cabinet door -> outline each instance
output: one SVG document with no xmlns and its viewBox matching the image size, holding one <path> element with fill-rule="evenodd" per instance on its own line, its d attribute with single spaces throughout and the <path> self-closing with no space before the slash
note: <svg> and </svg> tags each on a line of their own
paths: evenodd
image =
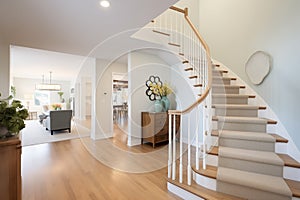
<svg viewBox="0 0 300 200">
<path fill-rule="evenodd" d="M 154 119 L 155 121 L 154 115 L 150 114 L 146 112 L 143 112 L 142 115 L 142 137 L 144 138 L 148 138 L 153 136 L 154 134 L 153 135 L 154 129 Z"/>
<path fill-rule="evenodd" d="M 167 113 L 158 113 L 156 114 L 155 115 L 155 127 L 154 125 L 155 129 L 155 135 L 158 134 L 164 134 L 165 131 L 163 131 L 168 122 L 168 118 Z"/>
</svg>

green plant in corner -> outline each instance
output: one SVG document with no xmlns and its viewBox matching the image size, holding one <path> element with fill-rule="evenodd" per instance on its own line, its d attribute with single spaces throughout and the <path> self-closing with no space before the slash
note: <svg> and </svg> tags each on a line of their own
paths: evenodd
<svg viewBox="0 0 300 200">
<path fill-rule="evenodd" d="M 28 110 L 24 108 L 20 101 L 16 100 L 13 100 L 10 104 L 9 102 L 13 97 L 10 95 L 9 97 L 4 99 L 0 99 L 0 138 L 3 138 L 19 134 L 20 130 L 21 130 L 26 127 L 25 126 L 24 120 L 28 117 Z M 1 98 L 1 94 L 0 92 L 0 96 Z"/>
<path fill-rule="evenodd" d="M 11 92 L 14 99 L 16 96 L 16 87 L 15 86 L 11 86 Z"/>
</svg>

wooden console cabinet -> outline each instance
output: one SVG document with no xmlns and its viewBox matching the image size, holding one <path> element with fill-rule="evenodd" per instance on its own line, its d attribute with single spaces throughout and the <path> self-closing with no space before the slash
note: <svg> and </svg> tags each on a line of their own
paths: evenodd
<svg viewBox="0 0 300 200">
<path fill-rule="evenodd" d="M 0 140 L 0 163 L 1 161 L 0 168 L 0 199 L 3 200 L 21 200 L 21 159 L 21 142 L 19 138 L 17 137 L 11 137 L 11 138 Z"/>
<path fill-rule="evenodd" d="M 142 111 L 141 116 L 142 134 L 141 143 L 148 142 L 152 143 L 154 149 L 156 144 L 157 143 L 168 141 L 169 137 L 169 132 L 168 134 L 169 128 L 169 117 L 167 112 L 143 112 Z M 176 117 L 176 132 L 179 132 L 180 122 L 180 117 L 178 114 Z M 173 120 L 172 123 L 173 125 Z"/>
</svg>

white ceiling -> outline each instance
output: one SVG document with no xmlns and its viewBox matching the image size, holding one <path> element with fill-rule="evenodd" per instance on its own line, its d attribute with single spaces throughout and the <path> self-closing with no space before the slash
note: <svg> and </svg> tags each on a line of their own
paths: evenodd
<svg viewBox="0 0 300 200">
<path fill-rule="evenodd" d="M 50 70 L 52 73 L 52 80 L 70 81 L 74 80 L 77 76 L 80 70 L 82 62 L 84 62 L 85 57 L 75 55 L 44 50 L 35 49 L 17 46 L 11 46 L 11 53 L 10 51 L 11 58 L 11 62 L 10 64 L 13 77 L 22 77 L 42 80 L 43 74 L 46 82 L 49 82 Z"/>
<path fill-rule="evenodd" d="M 137 30 L 142 27 L 169 7 L 177 2 L 177 0 L 168 0 L 164 1 L 158 0 L 111 0 L 111 7 L 106 8 L 99 7 L 99 0 L 28 0 L 24 1 L 16 0 L 0 0 L 0 39 L 4 40 L 15 46 L 22 46 L 77 55 L 88 56 L 96 46 L 96 50 L 92 52 L 92 55 L 98 58 L 111 59 L 117 57 L 130 49 L 138 48 L 143 42 L 129 38 Z M 17 61 L 20 68 L 18 68 L 20 74 L 26 73 L 40 70 L 41 66 L 47 66 L 44 64 L 36 62 L 35 65 L 39 67 L 32 69 L 24 62 L 27 60 L 32 63 L 35 59 L 28 58 L 28 49 L 24 51 L 23 60 Z M 44 57 L 40 59 L 45 60 L 53 72 L 53 77 L 59 76 L 55 72 L 57 67 L 61 70 L 66 70 L 67 74 L 74 68 L 75 64 L 72 62 L 66 66 Z M 120 33 L 124 33 L 110 40 L 106 39 Z M 46 73 L 49 69 L 44 69 L 42 73 Z M 18 53 L 20 54 L 22 49 L 17 49 Z"/>
</svg>

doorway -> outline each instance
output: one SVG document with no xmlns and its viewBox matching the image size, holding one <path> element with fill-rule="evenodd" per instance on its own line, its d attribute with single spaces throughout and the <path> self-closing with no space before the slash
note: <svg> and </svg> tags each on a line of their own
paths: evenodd
<svg viewBox="0 0 300 200">
<path fill-rule="evenodd" d="M 112 76 L 112 83 L 113 91 L 112 95 L 113 115 L 113 124 L 114 140 L 122 143 L 127 144 L 127 139 L 128 139 L 127 135 L 128 129 L 128 79 L 127 74 L 123 73 L 113 73 Z"/>
</svg>

